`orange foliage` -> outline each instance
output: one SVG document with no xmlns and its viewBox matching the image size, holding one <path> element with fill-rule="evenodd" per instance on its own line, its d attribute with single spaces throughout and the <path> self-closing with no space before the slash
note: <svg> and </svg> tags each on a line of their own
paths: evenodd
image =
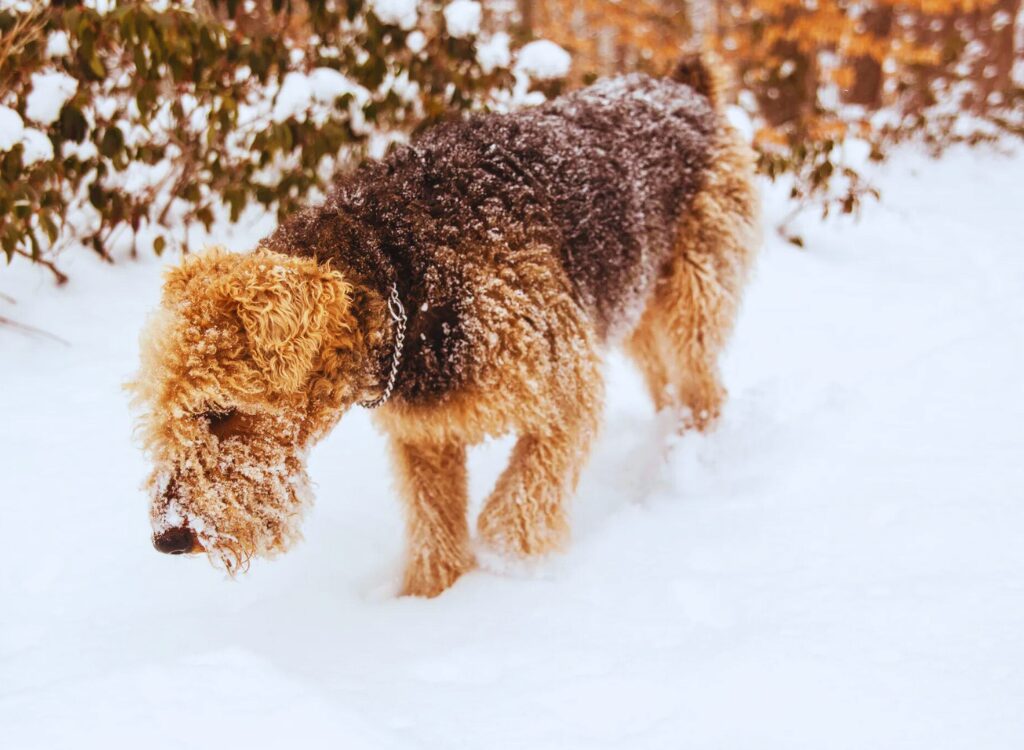
<svg viewBox="0 0 1024 750">
<path fill-rule="evenodd" d="M 997 14 L 1014 18 L 1022 0 L 681 0 L 519 0 L 533 9 L 531 34 L 554 40 L 573 54 L 576 80 L 629 70 L 663 73 L 681 53 L 700 47 L 714 50 L 734 76 L 732 91 L 743 92 L 739 102 L 753 118 L 761 171 L 769 176 L 793 175 L 796 200 L 821 200 L 826 213 L 830 202 L 846 213 L 856 210 L 861 195 L 874 194 L 841 160 L 836 146 L 852 136 L 867 140 L 872 158 L 882 158 L 885 144 L 920 134 L 931 144 L 947 144 L 963 137 L 949 126 L 959 110 L 984 116 L 989 101 L 1008 110 L 1021 98 L 1009 75 L 1014 55 L 1013 22 L 990 23 Z M 884 106 L 897 117 L 876 119 L 870 115 Z M 832 176 L 841 176 L 842 193 L 834 195 Z M 937 102 L 947 114 L 933 117 Z M 1010 133 L 1017 126 L 999 125 Z M 996 111 L 993 122 L 1006 118 Z"/>
<path fill-rule="evenodd" d="M 533 34 L 554 41 L 572 53 L 576 76 L 603 75 L 626 69 L 664 71 L 679 57 L 681 45 L 692 33 L 685 3 L 674 0 L 535 0 Z"/>
</svg>

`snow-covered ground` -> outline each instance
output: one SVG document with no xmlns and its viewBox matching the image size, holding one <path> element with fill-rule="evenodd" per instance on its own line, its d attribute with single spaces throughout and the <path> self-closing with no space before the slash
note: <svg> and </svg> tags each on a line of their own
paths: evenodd
<svg viewBox="0 0 1024 750">
<path fill-rule="evenodd" d="M 1024 743 L 1024 261 L 1021 181 L 1024 158 L 963 151 L 936 163 L 905 154 L 883 172 L 884 204 L 869 208 L 863 222 L 806 223 L 807 252 L 769 238 L 724 369 L 732 397 L 717 433 L 676 442 L 665 461 L 661 433 L 634 372 L 618 357 L 610 362 L 606 429 L 577 495 L 572 550 L 528 575 L 474 571 L 437 600 L 397 599 L 402 527 L 382 442 L 358 409 L 311 456 L 318 500 L 298 549 L 231 582 L 202 560 L 170 557 L 153 552 L 141 482 L 146 471 L 120 385 L 135 367 L 137 331 L 158 296 L 159 261 L 102 267 L 87 254 L 67 259 L 73 283 L 58 292 L 33 268 L 0 269 L 1 314 L 61 336 L 69 346 L 0 327 L 0 747 L 9 750 L 80 748 L 413 748 L 650 749 L 1021 748 Z M 479 502 L 503 464 L 507 441 L 478 449 L 472 461 L 474 495 Z M 250 238 L 237 229 L 227 242 L 242 248 Z M 784 211 L 779 192 L 769 193 L 770 211 Z"/>
</svg>

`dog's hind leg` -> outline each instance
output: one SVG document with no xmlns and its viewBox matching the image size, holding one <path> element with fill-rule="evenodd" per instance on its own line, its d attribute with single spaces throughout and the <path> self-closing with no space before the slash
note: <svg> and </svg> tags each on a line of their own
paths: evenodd
<svg viewBox="0 0 1024 750">
<path fill-rule="evenodd" d="M 648 303 L 638 324 L 625 343 L 626 351 L 640 370 L 645 379 L 649 394 L 657 411 L 674 406 L 677 399 L 673 388 L 664 330 L 661 324 L 661 309 L 653 297 Z"/>
<path fill-rule="evenodd" d="M 626 348 L 643 372 L 656 407 L 680 409 L 683 427 L 708 428 L 718 417 L 725 394 L 718 372 L 718 358 L 734 326 L 741 290 L 759 243 L 759 199 L 750 150 L 728 126 L 717 146 L 702 189 L 694 198 L 681 223 L 677 252 L 660 279 Z"/>
<path fill-rule="evenodd" d="M 407 535 L 407 557 L 402 594 L 431 597 L 440 594 L 475 564 L 470 548 L 467 516 L 468 488 L 465 446 L 457 443 L 414 443 L 392 440 L 392 452 L 398 471 L 400 490 L 405 503 Z"/>
</svg>

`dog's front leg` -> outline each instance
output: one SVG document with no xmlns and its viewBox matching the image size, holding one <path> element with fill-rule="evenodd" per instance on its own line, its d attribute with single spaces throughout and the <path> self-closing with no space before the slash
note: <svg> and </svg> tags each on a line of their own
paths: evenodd
<svg viewBox="0 0 1024 750">
<path fill-rule="evenodd" d="M 407 556 L 402 595 L 434 597 L 452 585 L 459 576 L 473 567 L 474 561 L 470 547 L 467 519 L 468 489 L 465 446 L 451 443 L 412 443 L 393 440 L 392 445 L 405 507 L 407 535 Z"/>
</svg>

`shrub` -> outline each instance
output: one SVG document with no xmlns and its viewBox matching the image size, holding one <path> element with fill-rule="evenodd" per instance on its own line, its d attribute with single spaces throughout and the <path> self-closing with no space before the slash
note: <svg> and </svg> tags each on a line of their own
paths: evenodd
<svg viewBox="0 0 1024 750">
<path fill-rule="evenodd" d="M 62 280 L 55 261 L 62 248 L 81 242 L 109 261 L 112 248 L 187 246 L 188 226 L 211 225 L 221 213 L 235 221 L 250 203 L 285 214 L 326 186 L 333 172 L 427 123 L 522 96 L 528 82 L 513 77 L 506 36 L 486 37 L 460 17 L 455 36 L 448 33 L 440 3 L 409 0 L 308 0 L 302 4 L 279 0 L 267 5 L 231 0 L 214 0 L 204 12 L 190 2 L 116 2 L 93 0 L 77 6 L 6 3 L 0 14 L 0 244 L 8 260 L 20 255 L 46 265 Z"/>
<path fill-rule="evenodd" d="M 750 118 L 761 172 L 772 180 L 785 179 L 791 187 L 794 215 L 807 207 L 826 214 L 858 212 L 863 200 L 879 194 L 862 176 L 867 160 L 881 160 L 891 145 L 908 140 L 923 141 L 935 154 L 954 143 L 977 143 L 1024 135 L 1024 91 L 1021 87 L 1020 41 L 1013 36 L 1021 0 L 720 0 L 682 4 L 648 0 L 612 4 L 595 0 L 518 0 L 526 31 L 549 36 L 574 54 L 576 76 L 583 79 L 625 70 L 666 71 L 684 48 L 701 46 L 715 50 L 735 75 L 734 100 Z M 799 245 L 799 241 L 783 224 L 782 234 Z"/>
</svg>

